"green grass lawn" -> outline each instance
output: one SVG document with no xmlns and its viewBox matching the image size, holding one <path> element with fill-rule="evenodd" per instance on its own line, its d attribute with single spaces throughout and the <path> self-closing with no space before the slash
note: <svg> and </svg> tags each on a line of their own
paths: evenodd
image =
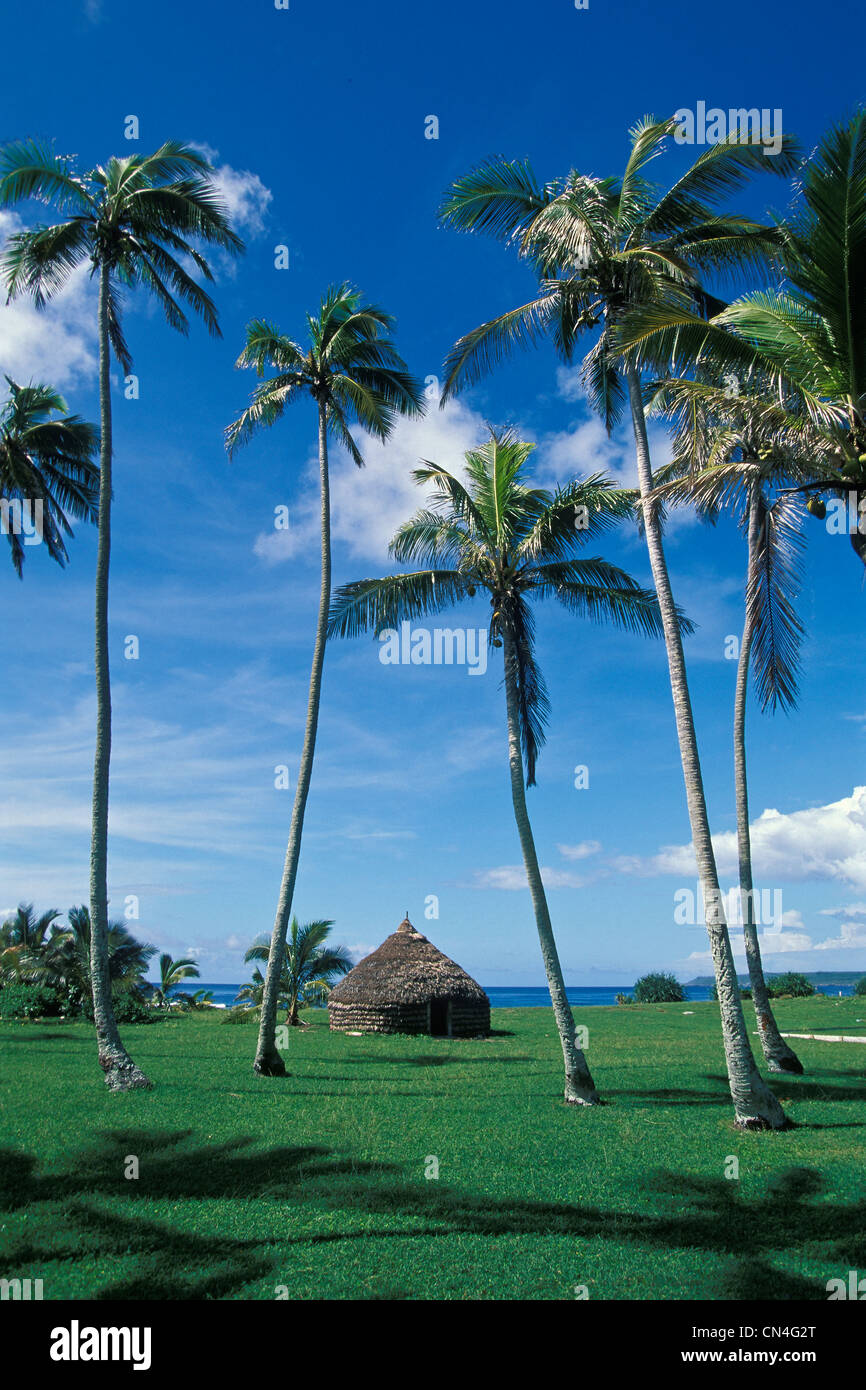
<svg viewBox="0 0 866 1390">
<path fill-rule="evenodd" d="M 866 1046 L 807 1041 L 795 1044 L 809 1075 L 771 1081 L 797 1127 L 781 1134 L 742 1134 L 733 1129 L 715 1004 L 576 1009 L 590 1036 L 588 1057 L 607 1106 L 586 1112 L 561 1103 L 561 1053 L 550 1010 L 494 1010 L 495 1037 L 477 1041 L 330 1034 L 321 1012 L 306 1013 L 312 1026 L 291 1036 L 287 1080 L 258 1080 L 250 1070 L 256 1032 L 205 1013 L 123 1030 L 133 1054 L 157 1085 L 154 1092 L 112 1096 L 102 1086 L 91 1029 L 81 1023 L 0 1024 L 3 1059 L 0 1087 L 0 1276 L 42 1278 L 45 1298 L 273 1299 L 284 1285 L 292 1298 L 411 1299 L 571 1299 L 582 1284 L 593 1299 L 826 1298 L 825 1280 L 866 1266 L 866 1174 L 864 1160 Z M 866 1000 L 818 999 L 778 1002 L 779 1025 L 785 1030 L 866 1033 Z M 127 1155 L 139 1158 L 138 1180 L 123 1177 Z M 439 1179 L 425 1178 L 428 1155 L 438 1158 Z M 739 1180 L 725 1178 L 731 1156 L 739 1160 Z"/>
</svg>

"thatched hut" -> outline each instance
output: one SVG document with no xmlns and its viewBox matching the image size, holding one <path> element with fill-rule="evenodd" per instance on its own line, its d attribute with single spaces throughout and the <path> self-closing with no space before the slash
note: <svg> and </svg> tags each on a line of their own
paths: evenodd
<svg viewBox="0 0 866 1390">
<path fill-rule="evenodd" d="M 429 1034 L 434 1036 L 461 1037 L 487 1035 L 490 1027 L 490 1006 L 488 997 L 477 983 L 414 928 L 407 917 L 376 951 L 361 960 L 330 993 L 328 1003 L 331 1030 L 354 1030 L 366 1032 Z"/>
</svg>

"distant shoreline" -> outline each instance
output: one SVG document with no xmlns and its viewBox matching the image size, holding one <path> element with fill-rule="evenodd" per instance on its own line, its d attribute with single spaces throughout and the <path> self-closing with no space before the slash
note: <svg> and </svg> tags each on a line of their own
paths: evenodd
<svg viewBox="0 0 866 1390">
<path fill-rule="evenodd" d="M 550 1008 L 550 996 L 546 986 L 483 986 L 494 1008 Z M 631 993 L 634 985 L 588 986 L 572 985 L 565 988 L 570 1005 L 577 1007 L 615 1005 L 617 996 Z M 230 1008 L 243 985 L 234 983 L 196 982 L 197 988 L 213 991 L 213 1004 Z M 862 976 L 854 971 L 848 979 L 840 980 L 835 976 L 818 984 L 817 977 L 814 982 L 819 991 L 850 997 L 853 993 L 853 984 Z M 713 981 L 699 980 L 683 985 L 686 1003 L 708 1002 L 712 996 Z M 748 980 L 740 980 L 741 985 L 748 986 Z"/>
</svg>

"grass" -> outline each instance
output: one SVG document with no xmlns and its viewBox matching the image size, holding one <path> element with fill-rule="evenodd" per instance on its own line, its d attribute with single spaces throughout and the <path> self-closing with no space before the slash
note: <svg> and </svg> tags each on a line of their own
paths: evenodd
<svg viewBox="0 0 866 1390">
<path fill-rule="evenodd" d="M 578 1009 L 575 1018 L 589 1027 L 592 1072 L 609 1105 L 588 1112 L 565 1106 L 561 1098 L 559 1046 L 549 1009 L 495 1010 L 492 1038 L 476 1041 L 329 1034 L 324 1016 L 311 1011 L 309 1029 L 291 1034 L 287 1080 L 260 1080 L 251 1073 L 254 1031 L 205 1013 L 123 1030 L 131 1051 L 157 1085 L 153 1092 L 111 1096 L 102 1087 L 91 1030 L 81 1023 L 0 1024 L 4 1061 L 0 1099 L 0 1276 L 43 1279 L 45 1298 L 274 1299 L 283 1285 L 292 1299 L 571 1299 L 582 1284 L 592 1299 L 826 1299 L 825 1280 L 866 1266 L 866 1178 L 863 1154 L 866 1047 L 808 1041 L 795 1044 L 809 1074 L 771 1080 L 797 1127 L 779 1134 L 742 1134 L 733 1129 L 715 1004 Z M 784 1030 L 866 1033 L 866 1000 L 821 998 L 778 1001 L 779 1024 Z M 139 1178 L 123 1176 L 129 1155 L 139 1158 Z M 424 1177 L 430 1156 L 438 1158 L 439 1179 Z M 733 1157 L 739 1161 L 739 1179 L 725 1178 Z"/>
</svg>

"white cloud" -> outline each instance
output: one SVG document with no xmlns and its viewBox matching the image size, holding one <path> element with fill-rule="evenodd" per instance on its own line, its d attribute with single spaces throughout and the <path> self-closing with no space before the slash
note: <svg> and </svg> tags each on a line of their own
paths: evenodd
<svg viewBox="0 0 866 1390">
<path fill-rule="evenodd" d="M 524 868 L 519 865 L 508 865 L 476 872 L 472 886 L 477 889 L 488 890 L 518 891 L 527 889 L 528 885 Z M 584 880 L 578 876 L 567 871 L 542 866 L 541 873 L 543 882 L 546 889 L 577 888 L 583 886 Z"/>
<path fill-rule="evenodd" d="M 804 929 L 804 924 L 801 912 L 794 909 L 782 912 L 778 928 Z"/>
<path fill-rule="evenodd" d="M 812 938 L 806 933 L 778 931 L 770 931 L 758 935 L 762 957 L 765 962 L 777 955 L 808 952 L 818 948 L 813 946 Z M 734 957 L 738 970 L 742 970 L 747 964 L 744 943 L 740 936 L 732 936 L 731 943 Z M 695 964 L 712 965 L 712 956 L 710 950 L 694 951 L 688 956 L 688 961 Z"/>
<path fill-rule="evenodd" d="M 377 949 L 375 945 L 368 943 L 354 943 L 345 948 L 347 952 L 354 962 L 356 964 Z"/>
<path fill-rule="evenodd" d="M 856 889 L 866 888 L 866 786 L 855 787 L 850 796 L 826 805 L 790 813 L 767 808 L 751 826 L 752 854 L 756 881 L 777 885 L 786 881 L 825 880 L 845 884 Z M 622 857 L 614 863 L 622 872 L 633 872 L 647 876 L 663 874 L 693 877 L 697 869 L 691 844 L 663 847 L 656 855 L 648 859 Z M 736 874 L 738 865 L 736 832 L 726 832 L 712 837 L 720 875 Z"/>
<path fill-rule="evenodd" d="M 359 431 L 356 437 L 366 466 L 359 470 L 342 448 L 332 451 L 331 479 L 333 540 L 344 542 L 352 557 L 386 563 L 388 544 L 396 529 L 425 503 L 426 494 L 412 479 L 412 472 L 424 460 L 440 464 L 459 475 L 463 473 L 464 453 L 482 441 L 486 432 L 484 418 L 459 401 L 450 403 L 442 411 L 430 400 L 427 415 L 419 420 L 399 418 L 385 446 Z M 279 563 L 300 553 L 317 551 L 319 542 L 319 517 L 317 487 L 303 486 L 298 506 L 291 509 L 289 530 L 260 533 L 254 544 L 254 552 L 269 563 Z M 305 480 L 318 483 L 318 462 L 311 458 L 305 471 Z"/>
<path fill-rule="evenodd" d="M 260 235 L 264 232 L 268 209 L 273 199 L 273 194 L 258 175 L 248 170 L 239 170 L 227 163 L 219 163 L 219 152 L 209 145 L 202 143 L 194 143 L 193 147 L 205 156 L 214 167 L 212 181 L 217 195 L 223 203 L 232 227 L 253 237 Z"/>
<path fill-rule="evenodd" d="M 562 844 L 557 845 L 558 852 L 566 859 L 570 861 L 580 860 L 598 854 L 602 848 L 601 842 L 594 840 L 587 840 L 571 846 Z"/>
<path fill-rule="evenodd" d="M 620 422 L 610 435 L 588 402 L 579 366 L 559 367 L 556 374 L 557 394 L 566 401 L 579 404 L 585 417 L 565 430 L 543 435 L 539 441 L 538 456 L 542 471 L 541 480 L 543 484 L 561 485 L 576 475 L 604 472 L 620 487 L 638 487 L 634 437 L 627 407 Z M 647 419 L 647 431 L 653 470 L 670 463 L 672 456 L 670 436 L 664 424 L 654 419 Z M 684 506 L 670 509 L 666 525 L 666 533 L 670 538 L 683 528 L 695 525 L 698 520 L 692 508 Z"/>
<path fill-rule="evenodd" d="M 268 209 L 273 197 L 272 192 L 254 172 L 242 170 L 236 170 L 227 164 L 217 166 L 212 180 L 225 207 L 232 227 L 254 237 L 263 234 Z"/>
<path fill-rule="evenodd" d="M 29 298 L 22 297 L 7 305 L 0 297 L 0 370 L 22 384 L 40 380 L 61 390 L 95 374 L 97 366 L 96 337 L 96 292 L 87 267 L 83 266 L 73 272 L 65 290 L 43 310 L 37 311 Z M 22 229 L 24 224 L 16 214 L 0 210 L 0 248 L 10 235 Z"/>
<path fill-rule="evenodd" d="M 859 902 L 841 907 L 823 910 L 820 915 L 835 918 L 840 921 L 839 935 L 816 944 L 816 950 L 841 949 L 853 949 L 866 950 L 866 903 Z"/>
</svg>

